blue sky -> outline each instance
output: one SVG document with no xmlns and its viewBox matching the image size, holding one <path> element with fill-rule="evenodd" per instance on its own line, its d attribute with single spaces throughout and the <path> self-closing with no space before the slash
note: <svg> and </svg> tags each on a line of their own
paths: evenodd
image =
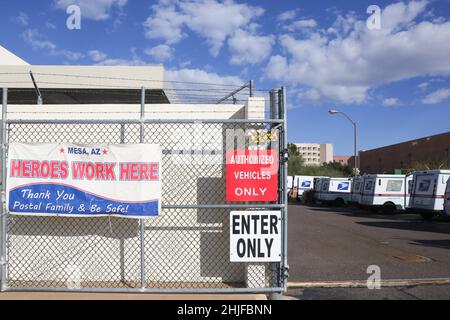
<svg viewBox="0 0 450 320">
<path fill-rule="evenodd" d="M 101 64 L 107 65 L 122 64 L 136 65 L 147 64 L 163 64 L 173 79 L 183 81 L 208 81 L 227 84 L 237 84 L 253 78 L 257 87 L 263 90 L 285 85 L 289 94 L 288 129 L 289 141 L 331 143 L 335 145 L 335 154 L 351 154 L 353 149 L 353 128 L 344 117 L 327 115 L 328 108 L 336 108 L 345 112 L 357 122 L 359 127 L 359 149 L 368 149 L 448 131 L 450 127 L 450 0 L 390 1 L 324 1 L 268 1 L 164 0 L 158 1 L 128 0 L 46 0 L 36 1 L 16 0 L 3 3 L 0 13 L 0 44 L 30 63 L 39 65 L 78 64 L 82 65 Z M 66 9 L 69 4 L 78 4 L 81 8 L 81 30 L 68 30 Z M 371 3 L 381 7 L 381 29 L 371 30 L 365 25 L 369 15 L 366 11 Z"/>
</svg>

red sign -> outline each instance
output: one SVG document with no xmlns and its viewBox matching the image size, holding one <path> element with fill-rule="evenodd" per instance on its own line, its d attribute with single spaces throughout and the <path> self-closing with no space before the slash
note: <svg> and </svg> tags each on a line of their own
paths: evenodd
<svg viewBox="0 0 450 320">
<path fill-rule="evenodd" d="M 260 202 L 277 201 L 278 197 L 278 152 L 275 148 L 270 150 L 230 150 L 226 152 L 226 202 Z"/>
</svg>

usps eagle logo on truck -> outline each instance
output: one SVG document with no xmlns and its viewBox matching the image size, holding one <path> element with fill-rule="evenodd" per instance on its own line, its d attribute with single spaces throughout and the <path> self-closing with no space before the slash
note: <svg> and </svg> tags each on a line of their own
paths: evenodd
<svg viewBox="0 0 450 320">
<path fill-rule="evenodd" d="M 302 188 L 310 188 L 311 186 L 311 181 L 303 181 L 301 185 Z"/>
<path fill-rule="evenodd" d="M 80 145 L 47 143 L 39 144 L 11 143 L 9 149 L 7 179 L 7 204 L 9 211 L 13 214 L 38 215 L 89 216 L 97 216 L 112 215 L 135 218 L 142 218 L 159 215 L 161 206 L 161 149 L 159 145 L 146 144 L 126 145 Z"/>
<path fill-rule="evenodd" d="M 337 187 L 337 190 L 341 191 L 345 191 L 349 189 L 350 183 L 348 182 L 340 182 Z"/>
</svg>

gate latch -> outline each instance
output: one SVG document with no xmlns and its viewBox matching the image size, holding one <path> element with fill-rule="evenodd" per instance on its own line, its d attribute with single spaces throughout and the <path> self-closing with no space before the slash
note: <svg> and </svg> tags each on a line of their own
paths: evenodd
<svg viewBox="0 0 450 320">
<path fill-rule="evenodd" d="M 283 149 L 280 153 L 280 162 L 285 163 L 287 162 L 289 158 L 289 154 L 288 149 Z"/>
<path fill-rule="evenodd" d="M 288 265 L 281 267 L 280 271 L 281 273 L 281 278 L 283 282 L 289 278 L 289 265 Z"/>
</svg>

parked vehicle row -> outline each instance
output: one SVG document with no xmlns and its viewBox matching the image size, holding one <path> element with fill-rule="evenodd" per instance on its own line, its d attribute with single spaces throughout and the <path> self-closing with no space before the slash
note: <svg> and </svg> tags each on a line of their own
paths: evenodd
<svg viewBox="0 0 450 320">
<path fill-rule="evenodd" d="M 297 175 L 295 176 L 288 176 L 288 192 L 293 189 L 297 189 L 297 197 L 300 199 L 304 191 L 313 189 L 314 187 L 314 180 L 317 178 L 327 178 L 323 176 L 311 176 Z"/>
<path fill-rule="evenodd" d="M 337 205 L 352 204 L 375 211 L 381 210 L 385 213 L 391 213 L 406 210 L 421 214 L 424 219 L 430 219 L 435 215 L 445 214 L 450 216 L 450 170 L 427 170 L 425 171 L 417 171 L 407 175 L 385 174 L 372 174 L 347 178 L 339 178 L 304 176 L 293 176 L 290 181 L 290 190 L 297 190 L 296 199 L 300 199 L 305 190 L 313 190 L 313 199 L 322 203 L 332 203 Z"/>
</svg>

